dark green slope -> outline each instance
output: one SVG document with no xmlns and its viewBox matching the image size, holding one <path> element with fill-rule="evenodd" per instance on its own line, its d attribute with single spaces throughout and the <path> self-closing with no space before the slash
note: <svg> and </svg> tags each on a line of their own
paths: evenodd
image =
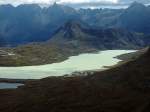
<svg viewBox="0 0 150 112">
<path fill-rule="evenodd" d="M 3 112 L 44 112 L 42 111 L 51 112 L 109 112 L 149 112 L 150 110 L 149 105 L 150 107 L 150 68 L 150 49 L 137 59 L 126 63 L 126 64 L 120 66 L 106 71 L 101 72 L 97 72 L 92 75 L 86 76 L 64 77 L 53 77 L 35 81 L 31 81 L 26 84 L 26 86 L 15 90 L 0 90 L 0 98 L 2 103 L 0 103 L 0 111 Z"/>
</svg>

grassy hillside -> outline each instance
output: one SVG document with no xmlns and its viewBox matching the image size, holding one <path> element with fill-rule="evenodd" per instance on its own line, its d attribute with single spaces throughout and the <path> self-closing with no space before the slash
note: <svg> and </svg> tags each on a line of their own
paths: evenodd
<svg viewBox="0 0 150 112">
<path fill-rule="evenodd" d="M 92 52 L 96 51 L 96 49 L 90 48 L 80 48 L 80 46 L 75 48 L 73 46 L 67 45 L 61 45 L 50 43 L 32 43 L 34 44 L 30 44 L 16 47 L 17 48 L 2 48 L 2 50 L 8 52 L 8 53 L 12 53 L 15 55 L 8 55 L 2 56 L 0 53 L 0 66 L 24 66 L 35 65 L 48 64 L 62 61 L 66 59 L 70 56 L 75 55 L 77 55 L 81 53 L 88 52 Z"/>
</svg>

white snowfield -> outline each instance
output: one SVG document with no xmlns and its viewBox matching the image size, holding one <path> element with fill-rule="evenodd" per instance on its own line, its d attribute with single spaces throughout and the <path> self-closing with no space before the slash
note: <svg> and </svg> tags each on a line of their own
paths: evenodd
<svg viewBox="0 0 150 112">
<path fill-rule="evenodd" d="M 79 71 L 95 70 L 102 69 L 100 70 L 107 69 L 103 67 L 106 66 L 111 66 L 117 64 L 120 60 L 116 58 L 113 57 L 115 57 L 122 54 L 128 53 L 135 52 L 135 50 L 108 50 L 104 51 L 101 51 L 97 53 L 89 53 L 81 54 L 77 56 L 72 56 L 68 59 L 62 62 L 50 64 L 37 66 L 33 66 L 15 67 L 0 67 L 0 78 L 18 79 L 39 79 L 51 76 L 62 76 L 67 74 L 71 74 L 73 72 L 77 72 L 75 71 L 81 72 Z"/>
</svg>

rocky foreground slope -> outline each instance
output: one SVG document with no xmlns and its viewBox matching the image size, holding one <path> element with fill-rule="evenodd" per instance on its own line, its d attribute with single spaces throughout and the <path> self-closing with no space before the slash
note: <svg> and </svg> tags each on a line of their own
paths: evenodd
<svg viewBox="0 0 150 112">
<path fill-rule="evenodd" d="M 34 81 L 30 81 L 26 83 L 26 86 L 19 88 L 15 90 L 0 90 L 0 112 L 149 112 L 150 110 L 150 68 L 150 48 L 145 53 L 138 58 L 122 65 L 118 67 L 110 69 L 106 71 L 101 72 L 97 72 L 92 75 L 85 76 L 65 77 L 52 77 Z"/>
</svg>

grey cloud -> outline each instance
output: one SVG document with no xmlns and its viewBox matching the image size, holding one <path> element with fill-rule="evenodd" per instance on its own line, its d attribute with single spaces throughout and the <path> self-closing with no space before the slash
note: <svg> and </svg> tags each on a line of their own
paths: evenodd
<svg viewBox="0 0 150 112">
<path fill-rule="evenodd" d="M 14 5 L 18 5 L 24 3 L 37 3 L 43 1 L 41 0 L 30 0 L 33 2 L 27 2 L 27 0 L 0 0 L 0 4 L 9 4 L 10 3 Z M 118 4 L 129 4 L 134 1 L 135 1 L 147 4 L 148 3 L 150 3 L 150 0 L 119 0 Z M 92 1 L 89 3 L 75 4 L 67 3 L 70 5 L 75 5 L 84 6 L 89 5 L 93 6 L 98 5 L 109 5 L 112 3 L 104 4 L 101 2 L 96 2 L 98 3 L 91 2 L 94 0 L 90 0 Z M 59 0 L 45 0 L 50 2 L 48 3 L 52 3 L 56 1 L 57 2 L 61 1 Z"/>
</svg>

